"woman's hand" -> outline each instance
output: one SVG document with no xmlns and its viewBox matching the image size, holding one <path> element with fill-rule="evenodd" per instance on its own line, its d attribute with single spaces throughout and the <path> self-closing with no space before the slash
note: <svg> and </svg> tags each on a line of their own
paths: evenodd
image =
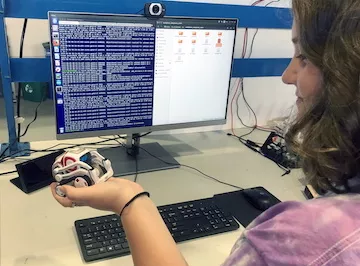
<svg viewBox="0 0 360 266">
<path fill-rule="evenodd" d="M 121 178 L 110 178 L 108 181 L 88 187 L 82 188 L 77 188 L 65 185 L 60 187 L 60 189 L 67 197 L 61 197 L 57 195 L 55 190 L 58 184 L 53 182 L 51 185 L 51 189 L 53 196 L 59 203 L 65 207 L 71 207 L 75 205 L 80 206 L 88 206 L 96 209 L 110 211 L 114 212 L 118 214 L 120 213 L 126 203 L 132 199 L 136 195 L 144 191 L 142 187 L 138 184 Z"/>
</svg>

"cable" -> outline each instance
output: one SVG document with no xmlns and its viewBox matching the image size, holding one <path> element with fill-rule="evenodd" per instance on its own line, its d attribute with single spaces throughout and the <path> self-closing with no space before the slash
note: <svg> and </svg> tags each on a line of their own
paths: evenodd
<svg viewBox="0 0 360 266">
<path fill-rule="evenodd" d="M 135 157 L 135 175 L 134 182 L 137 183 L 138 175 L 138 159 L 137 155 L 133 156 Z"/>
<path fill-rule="evenodd" d="M 149 132 L 147 133 L 146 133 L 142 135 L 139 136 L 139 138 L 143 138 L 143 137 L 147 136 L 153 132 Z"/>
<path fill-rule="evenodd" d="M 24 42 L 27 26 L 28 20 L 26 17 L 24 20 L 21 37 L 20 44 L 19 58 L 23 58 L 23 52 Z M 21 87 L 19 83 L 17 83 L 17 117 L 20 117 L 20 110 L 21 92 Z M 17 129 L 17 141 L 20 142 L 21 126 L 21 125 L 19 122 Z M 1 155 L 0 157 L 1 159 Z"/>
<path fill-rule="evenodd" d="M 27 133 L 31 125 L 37 120 L 38 114 L 38 110 L 42 103 L 43 103 L 44 99 L 43 95 L 40 103 L 39 101 L 39 104 L 36 106 L 35 113 L 33 120 L 28 124 L 23 134 L 20 135 L 19 140 L 22 136 L 23 138 Z"/>
<path fill-rule="evenodd" d="M 9 174 L 16 173 L 18 172 L 15 170 L 13 171 L 12 171 L 0 173 L 0 177 L 1 176 Z"/>
<path fill-rule="evenodd" d="M 194 167 L 182 164 L 179 164 L 182 167 L 188 168 L 193 170 L 210 179 L 217 182 L 222 184 L 225 185 L 241 190 L 243 190 L 244 189 L 238 186 L 227 183 L 223 181 L 219 180 L 218 179 L 206 174 L 203 172 Z M 141 147 L 139 147 L 139 148 L 158 160 L 159 160 L 166 164 L 171 165 L 178 165 L 178 164 L 170 163 L 154 155 L 145 149 Z"/>
<path fill-rule="evenodd" d="M 241 85 L 240 93 L 237 95 L 236 100 L 236 110 L 237 116 L 242 125 L 247 128 L 251 128 L 251 131 L 241 136 L 239 136 L 240 139 L 245 137 L 251 134 L 257 129 L 264 131 L 271 131 L 271 129 L 263 128 L 258 126 L 258 121 L 257 116 L 254 110 L 250 105 L 247 100 L 245 96 L 244 89 L 244 79 L 240 77 L 239 81 L 239 85 Z M 239 101 L 241 94 L 247 107 L 253 115 L 255 120 L 255 125 L 253 126 L 246 125 L 241 118 L 239 114 Z M 247 46 L 248 42 L 248 28 L 246 28 L 245 31 L 244 36 L 243 47 L 242 58 L 246 57 Z M 258 33 L 259 29 L 256 29 L 251 42 L 249 56 L 248 54 L 248 58 L 251 58 L 253 52 L 253 48 L 255 41 L 255 39 Z M 259 0 L 255 2 L 250 6 L 254 6 L 262 2 L 264 2 L 264 0 Z M 275 0 L 266 4 L 264 7 L 266 7 L 275 2 L 279 2 L 281 0 Z M 232 133 L 236 136 L 234 132 L 233 125 L 233 121 L 232 123 Z M 233 109 L 231 104 L 231 113 Z M 235 93 L 234 98 L 236 94 L 238 90 Z"/>
</svg>

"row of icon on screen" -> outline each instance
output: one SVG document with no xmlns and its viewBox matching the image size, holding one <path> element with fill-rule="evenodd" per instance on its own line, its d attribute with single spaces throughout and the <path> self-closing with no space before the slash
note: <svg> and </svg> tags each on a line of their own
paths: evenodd
<svg viewBox="0 0 360 266">
<path fill-rule="evenodd" d="M 223 43 L 222 45 L 222 39 L 218 38 L 220 39 L 217 40 L 216 47 L 222 47 Z M 180 39 L 178 40 L 178 44 L 183 44 L 184 42 L 184 40 Z M 192 45 L 193 44 L 196 44 L 197 42 L 197 40 L 191 40 Z M 208 44 L 209 43 L 208 40 L 205 40 L 205 44 Z"/>
<path fill-rule="evenodd" d="M 55 67 L 55 80 L 56 86 L 62 86 L 62 70 L 61 65 L 60 46 L 60 41 L 59 26 L 58 24 L 59 22 L 57 18 L 53 18 L 52 21 L 52 30 L 51 34 L 52 36 L 53 52 L 53 56 Z"/>
<path fill-rule="evenodd" d="M 194 31 L 192 33 L 193 38 L 194 37 L 198 36 L 198 32 Z M 178 34 L 180 36 L 184 36 L 184 32 L 183 31 L 179 31 Z M 211 33 L 209 32 L 205 32 L 205 36 L 207 36 L 207 37 L 211 35 Z M 223 32 L 217 32 L 219 33 L 216 35 L 221 36 L 223 35 Z"/>
</svg>

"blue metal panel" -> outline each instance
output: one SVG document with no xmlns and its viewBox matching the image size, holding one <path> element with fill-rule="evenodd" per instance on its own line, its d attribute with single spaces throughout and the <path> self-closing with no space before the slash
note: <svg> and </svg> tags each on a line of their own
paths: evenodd
<svg viewBox="0 0 360 266">
<path fill-rule="evenodd" d="M 47 82 L 51 81 L 51 64 L 49 58 L 22 58 L 24 59 L 17 58 L 13 58 L 9 60 L 11 64 L 12 82 Z"/>
<path fill-rule="evenodd" d="M 284 58 L 280 58 L 274 59 L 268 58 L 270 59 L 239 59 L 235 60 L 233 70 L 233 77 L 264 77 L 277 76 L 281 76 L 284 71 L 289 64 L 292 59 Z"/>
<path fill-rule="evenodd" d="M 16 131 L 16 127 L 14 117 L 14 111 L 12 95 L 11 77 L 9 57 L 6 31 L 3 14 L 0 9 L 0 66 L 2 78 L 3 92 L 4 94 L 5 106 L 9 138 L 10 148 L 8 149 L 10 152 L 19 150 L 18 149 L 17 136 Z"/>
<path fill-rule="evenodd" d="M 273 8 L 218 4 L 198 3 L 167 1 L 163 1 L 167 8 L 167 15 L 172 16 L 207 17 L 239 18 L 241 27 L 258 28 L 274 28 L 287 29 L 291 28 L 292 20 L 290 9 L 286 8 Z M 128 14 L 140 13 L 144 5 L 148 0 L 80 0 L 4 0 L 6 3 L 5 17 L 28 18 L 34 18 L 47 19 L 47 11 L 62 11 L 85 12 Z"/>
<path fill-rule="evenodd" d="M 235 59 L 233 70 L 233 77 L 256 77 L 277 76 L 281 76 L 291 59 L 283 58 L 271 58 L 269 59 Z M 48 82 L 51 78 L 50 60 L 47 58 L 28 58 L 24 59 L 15 58 L 11 59 L 12 82 Z"/>
</svg>

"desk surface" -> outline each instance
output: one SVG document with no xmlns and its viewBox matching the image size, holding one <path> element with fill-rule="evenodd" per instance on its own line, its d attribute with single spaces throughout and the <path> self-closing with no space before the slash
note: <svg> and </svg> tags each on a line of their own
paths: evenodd
<svg viewBox="0 0 360 266">
<path fill-rule="evenodd" d="M 26 195 L 10 183 L 10 179 L 16 177 L 15 174 L 0 177 L 0 234 L 1 238 L 0 255 L 0 265 L 12 266 L 23 265 L 50 266 L 85 265 L 80 252 L 73 224 L 75 220 L 108 214 L 85 207 L 70 209 L 63 208 L 54 201 L 48 188 Z M 141 141 L 148 142 L 158 142 L 177 158 L 181 164 L 187 164 L 221 180 L 245 188 L 259 186 L 265 187 L 282 201 L 291 200 L 306 200 L 302 194 L 303 185 L 300 181 L 302 176 L 299 170 L 293 171 L 290 175 L 282 177 L 283 171 L 270 161 L 264 158 L 240 144 L 235 138 L 228 137 L 224 132 L 208 132 L 204 133 L 173 135 L 152 135 Z M 145 189 L 151 193 L 153 201 L 158 205 L 162 205 L 208 197 L 235 189 L 215 182 L 191 170 L 182 168 L 173 170 L 169 170 L 139 175 L 138 181 Z M 178 245 L 189 265 L 220 265 L 229 254 L 234 243 L 241 233 L 242 229 L 237 231 L 187 242 Z M 91 263 L 92 265 L 121 266 L 133 265 L 131 256 Z M 22 160 L 18 159 L 0 164 L 0 172 L 14 170 L 14 165 Z M 47 148 L 57 143 L 53 141 L 31 143 L 33 149 Z M 252 140 L 263 142 L 269 134 L 261 132 L 257 132 L 250 136 Z M 77 140 L 76 143 L 84 143 L 100 139 Z M 134 179 L 130 175 L 127 179 Z"/>
</svg>

